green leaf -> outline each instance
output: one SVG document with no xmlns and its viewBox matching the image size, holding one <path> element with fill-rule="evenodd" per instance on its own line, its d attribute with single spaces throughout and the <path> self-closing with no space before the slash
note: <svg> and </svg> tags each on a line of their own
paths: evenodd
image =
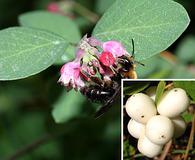
<svg viewBox="0 0 195 160">
<path fill-rule="evenodd" d="M 164 92 L 166 84 L 164 81 L 160 81 L 157 87 L 156 92 L 155 103 L 158 104 Z"/>
<path fill-rule="evenodd" d="M 162 64 L 159 63 L 159 58 L 161 57 L 157 56 L 154 56 L 152 57 L 151 57 L 147 59 L 142 61 L 142 64 L 143 62 L 144 66 L 138 64 L 136 68 L 136 71 L 138 75 L 138 78 L 145 78 L 150 77 L 148 76 L 154 72 L 158 72 L 158 69 L 156 68 L 160 67 L 158 66 Z"/>
<path fill-rule="evenodd" d="M 29 28 L 19 27 L 13 27 L 0 31 L 0 49 L 1 47 L 0 54 L 0 80 L 11 80 L 24 78 L 38 73 L 44 70 L 53 64 L 57 58 L 63 54 L 67 46 L 66 40 L 59 36 L 51 33 L 39 30 Z"/>
<path fill-rule="evenodd" d="M 150 82 L 144 81 L 135 81 L 137 82 L 130 81 L 126 81 L 128 82 L 124 82 L 124 87 L 123 89 L 124 95 L 132 95 L 136 93 L 138 93 L 145 89 L 149 86 Z"/>
<path fill-rule="evenodd" d="M 154 56 L 142 61 L 142 62 L 144 65 L 145 66 L 137 65 L 136 70 L 137 73 L 139 78 L 145 78 L 154 79 L 165 78 L 169 77 L 171 72 L 173 69 L 174 65 L 159 55 L 156 55 Z"/>
<path fill-rule="evenodd" d="M 182 116 L 184 118 L 185 122 L 188 122 L 186 123 L 191 122 L 192 122 L 193 116 L 193 114 L 191 114 L 186 111 L 186 112 L 183 113 Z"/>
<path fill-rule="evenodd" d="M 70 43 L 78 43 L 81 38 L 81 35 L 78 27 L 75 22 L 67 17 L 57 14 L 44 11 L 34 11 L 32 12 L 26 13 L 19 16 L 19 21 L 21 25 L 27 27 L 31 27 L 35 28 L 42 29 L 55 33 L 63 37 Z M 60 57 L 56 63 L 59 64 L 61 64 L 68 61 L 73 59 L 75 55 L 75 46 L 70 45 L 69 48 L 69 50 L 66 50 L 66 53 Z M 66 57 L 65 59 L 63 58 Z"/>
<path fill-rule="evenodd" d="M 194 102 L 195 100 L 195 81 L 174 81 L 174 86 L 180 88 L 184 89 L 187 93 L 188 95 L 189 93 L 189 95 L 193 100 Z"/>
<path fill-rule="evenodd" d="M 177 49 L 176 51 L 176 55 L 177 55 L 179 60 L 182 62 L 186 63 L 191 62 L 195 63 L 195 57 L 194 59 L 195 55 L 195 37 L 193 36 L 189 36 L 187 37 L 179 44 Z"/>
<path fill-rule="evenodd" d="M 56 62 L 55 60 L 55 65 L 61 65 L 65 63 L 66 62 L 67 62 L 71 61 L 75 59 L 75 56 L 76 48 L 70 45 L 69 45 L 66 50 L 64 54 L 57 58 Z"/>
<path fill-rule="evenodd" d="M 124 158 L 124 160 L 127 159 L 131 158 L 129 157 L 135 154 L 136 152 L 135 146 L 134 148 L 129 142 L 129 140 L 125 140 L 123 143 L 123 149 L 124 147 L 123 151 L 123 155 L 125 156 L 122 156 L 127 158 Z"/>
<path fill-rule="evenodd" d="M 189 19 L 188 15 L 186 11 L 182 6 L 175 2 L 171 0 L 117 0 L 107 11 L 100 20 L 96 26 L 93 32 L 93 36 L 103 41 L 112 40 L 117 40 L 122 42 L 130 53 L 132 49 L 131 39 L 134 39 L 135 45 L 135 54 L 136 60 L 142 60 L 150 57 L 164 50 L 168 47 L 182 34 L 189 24 Z"/>
<path fill-rule="evenodd" d="M 80 40 L 81 36 L 79 29 L 77 26 L 72 20 L 67 17 L 57 14 L 49 12 L 43 11 L 32 11 L 34 12 L 30 12 L 20 15 L 19 17 L 19 21 L 22 26 L 35 28 L 42 29 L 55 33 L 63 37 L 67 40 L 67 42 L 77 43 Z"/>
<path fill-rule="evenodd" d="M 56 123 L 61 123 L 66 122 L 80 115 L 82 110 L 82 105 L 85 101 L 85 97 L 83 96 L 79 93 L 72 90 L 73 91 L 67 92 L 65 91 L 59 99 L 54 105 L 54 108 L 52 112 L 52 115 Z"/>
<path fill-rule="evenodd" d="M 170 70 L 167 69 L 163 69 L 157 72 L 152 73 L 148 78 L 151 79 L 160 79 L 167 78 L 170 74 Z"/>
</svg>

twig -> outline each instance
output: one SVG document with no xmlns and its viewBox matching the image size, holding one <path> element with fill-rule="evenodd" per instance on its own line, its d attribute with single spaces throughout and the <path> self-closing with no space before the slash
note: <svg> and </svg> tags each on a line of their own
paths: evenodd
<svg viewBox="0 0 195 160">
<path fill-rule="evenodd" d="M 169 89 L 173 87 L 174 84 L 172 83 L 174 82 L 170 83 L 167 85 L 166 85 L 165 89 Z"/>
<path fill-rule="evenodd" d="M 172 145 L 172 140 L 170 140 L 165 146 L 165 147 L 160 157 L 159 156 L 159 160 L 165 160 L 166 157 Z"/>
<path fill-rule="evenodd" d="M 49 134 L 46 135 L 31 143 L 17 150 L 13 155 L 9 156 L 6 160 L 16 160 L 17 158 L 22 156 L 32 151 L 37 148 L 41 145 L 45 143 L 49 140 L 53 138 L 53 136 Z"/>
<path fill-rule="evenodd" d="M 97 22 L 99 18 L 99 16 L 95 13 L 91 11 L 79 3 L 75 1 L 73 1 L 73 4 L 75 12 L 76 12 L 91 22 L 95 24 Z"/>
<path fill-rule="evenodd" d="M 59 130 L 59 129 L 55 131 L 56 132 L 46 134 L 40 138 L 29 144 L 28 144 L 25 146 L 15 151 L 17 152 L 13 153 L 11 156 L 7 156 L 9 157 L 5 160 L 15 160 L 20 157 L 30 152 L 31 152 L 39 147 L 43 144 L 47 143 L 50 140 L 60 136 L 64 134 L 67 130 L 61 129 L 63 130 Z"/>
<path fill-rule="evenodd" d="M 185 154 L 184 154 L 182 159 L 187 160 L 189 152 L 193 145 L 194 134 L 195 130 L 195 113 L 192 120 L 192 125 L 190 135 L 188 142 L 188 143 Z"/>
</svg>

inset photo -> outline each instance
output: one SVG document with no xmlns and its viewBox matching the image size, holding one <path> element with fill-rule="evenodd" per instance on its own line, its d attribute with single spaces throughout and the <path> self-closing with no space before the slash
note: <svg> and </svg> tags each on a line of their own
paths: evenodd
<svg viewBox="0 0 195 160">
<path fill-rule="evenodd" d="M 122 83 L 122 128 L 122 159 L 126 160 L 193 160 L 195 157 L 194 138 L 195 128 L 195 80 L 142 80 L 136 79 L 138 80 L 123 80 Z"/>
</svg>

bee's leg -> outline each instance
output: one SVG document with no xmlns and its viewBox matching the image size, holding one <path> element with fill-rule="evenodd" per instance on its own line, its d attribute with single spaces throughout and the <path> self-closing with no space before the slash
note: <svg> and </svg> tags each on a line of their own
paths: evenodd
<svg viewBox="0 0 195 160">
<path fill-rule="evenodd" d="M 117 68 L 114 68 L 114 66 L 110 66 L 110 68 L 115 75 L 117 74 L 118 70 Z"/>
</svg>

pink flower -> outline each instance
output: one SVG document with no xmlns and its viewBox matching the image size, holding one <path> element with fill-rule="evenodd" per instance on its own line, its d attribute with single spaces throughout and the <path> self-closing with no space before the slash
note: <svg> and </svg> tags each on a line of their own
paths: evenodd
<svg viewBox="0 0 195 160">
<path fill-rule="evenodd" d="M 125 55 L 126 51 L 125 49 L 120 42 L 114 41 L 106 41 L 108 42 L 104 42 L 103 45 L 103 50 L 104 52 L 108 52 L 112 53 L 115 58 L 118 57 L 123 56 L 121 55 Z"/>
<path fill-rule="evenodd" d="M 82 59 L 85 54 L 85 51 L 81 49 L 78 48 L 76 52 L 76 59 L 74 60 L 79 61 L 81 60 L 81 57 Z"/>
<path fill-rule="evenodd" d="M 118 67 L 120 67 L 119 61 L 120 57 L 127 54 L 126 50 L 120 42 L 114 41 L 101 42 L 94 37 L 90 37 L 88 38 L 86 34 L 78 44 L 74 61 L 65 64 L 61 69 L 61 75 L 59 81 L 60 82 L 68 89 L 72 89 L 79 90 L 83 87 L 85 86 L 96 85 L 101 85 L 105 83 L 112 83 L 112 77 L 114 77 L 118 75 Z"/>
<path fill-rule="evenodd" d="M 95 47 L 99 46 L 97 47 L 102 47 L 102 45 L 103 43 L 94 37 L 90 37 L 89 39 L 88 37 L 88 42 L 91 46 Z"/>
<path fill-rule="evenodd" d="M 80 62 L 71 61 L 73 62 L 66 63 L 61 69 L 60 74 L 61 72 L 61 78 L 60 76 L 59 82 L 60 82 L 66 86 L 66 87 L 71 88 L 75 88 L 73 89 L 77 90 L 84 86 L 84 82 L 81 80 L 80 75 Z"/>
</svg>

